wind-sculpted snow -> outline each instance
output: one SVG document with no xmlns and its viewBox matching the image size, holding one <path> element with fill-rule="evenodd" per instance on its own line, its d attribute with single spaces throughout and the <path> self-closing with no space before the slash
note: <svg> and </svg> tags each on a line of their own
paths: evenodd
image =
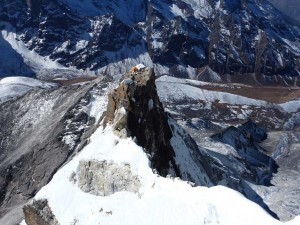
<svg viewBox="0 0 300 225">
<path fill-rule="evenodd" d="M 85 147 L 75 158 L 56 173 L 50 183 L 43 188 L 36 196 L 35 199 L 47 199 L 50 208 L 60 224 L 69 224 L 75 221 L 77 225 L 99 224 L 120 224 L 124 225 L 129 224 L 179 224 L 205 224 L 238 225 L 243 224 L 248 225 L 258 225 L 262 224 L 275 225 L 284 224 L 274 219 L 257 205 L 243 197 L 242 195 L 230 189 L 220 186 L 210 188 L 202 187 L 192 187 L 187 183 L 180 180 L 160 177 L 153 173 L 149 166 L 149 162 L 146 155 L 143 150 L 130 139 L 121 139 L 112 133 L 110 126 L 105 129 L 101 127 L 92 135 L 90 144 Z M 81 191 L 78 185 L 78 181 L 73 182 L 70 178 L 75 171 L 82 160 L 90 160 L 109 161 L 119 165 L 130 165 L 131 172 L 140 178 L 141 186 L 137 194 L 125 191 L 117 192 L 110 196 L 104 197 L 92 195 Z M 290 225 L 294 222 L 284 223 Z M 20 224 L 25 225 L 24 221 Z"/>
</svg>

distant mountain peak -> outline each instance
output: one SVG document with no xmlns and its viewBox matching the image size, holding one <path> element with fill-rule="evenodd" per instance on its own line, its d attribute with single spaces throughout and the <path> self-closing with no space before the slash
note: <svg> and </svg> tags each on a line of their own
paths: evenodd
<svg viewBox="0 0 300 225">
<path fill-rule="evenodd" d="M 82 72 L 97 75 L 105 75 L 107 71 L 115 75 L 122 74 L 139 62 L 154 68 L 156 74 L 168 74 L 179 77 L 191 78 L 200 77 L 199 73 L 207 66 L 221 77 L 221 81 L 232 82 L 246 82 L 250 80 L 259 84 L 299 85 L 299 81 L 300 33 L 299 29 L 289 24 L 285 17 L 267 1 L 257 0 L 246 1 L 242 0 L 203 0 L 199 1 L 189 0 L 168 1 L 158 0 L 145 1 L 141 0 L 135 0 L 128 4 L 126 0 L 118 1 L 94 1 L 90 0 L 76 1 L 57 0 L 45 1 L 27 1 L 28 5 L 23 1 L 19 0 L 12 3 L 7 2 L 0 7 L 0 18 L 14 28 L 16 36 L 21 44 L 41 55 L 59 63 L 67 68 L 74 68 Z M 48 75 L 35 72 L 38 77 L 46 79 L 51 78 L 52 74 Z M 32 21 L 27 13 L 28 6 L 36 17 Z M 19 49 L 14 50 L 20 54 Z"/>
</svg>

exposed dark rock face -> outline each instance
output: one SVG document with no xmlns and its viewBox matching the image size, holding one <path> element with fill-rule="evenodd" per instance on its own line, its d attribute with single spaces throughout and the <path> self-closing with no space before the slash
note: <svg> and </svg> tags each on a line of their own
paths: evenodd
<svg viewBox="0 0 300 225">
<path fill-rule="evenodd" d="M 237 81 L 241 78 L 240 74 L 256 74 L 257 78 L 260 82 L 264 83 L 263 74 L 270 77 L 264 81 L 269 82 L 276 77 L 269 76 L 284 74 L 291 76 L 298 76 L 298 72 L 294 69 L 299 65 L 297 58 L 290 57 L 293 53 L 289 51 L 282 51 L 284 47 L 280 44 L 283 40 L 277 37 L 274 42 L 272 39 L 275 30 L 280 29 L 282 33 L 290 36 L 290 31 L 286 32 L 288 28 L 283 25 L 283 19 L 280 20 L 280 13 L 275 10 L 269 5 L 262 1 L 253 0 L 249 1 L 238 0 L 230 1 L 222 0 L 220 3 L 220 10 L 217 11 L 210 38 L 209 65 L 215 71 L 221 74 L 230 74 L 233 81 Z M 267 17 L 275 21 L 273 27 L 269 29 L 264 29 L 264 27 L 269 27 Z M 263 7 L 265 11 L 261 12 L 259 7 Z M 227 9 L 227 13 L 224 13 L 223 9 Z M 257 42 L 253 42 L 256 36 Z M 297 35 L 293 34 L 294 37 L 297 39 Z M 281 56 L 283 61 L 281 61 Z"/>
<path fill-rule="evenodd" d="M 153 69 L 148 68 L 144 68 L 139 71 L 127 73 L 119 86 L 110 94 L 106 114 L 105 112 L 104 125 L 111 123 L 116 133 L 122 137 L 131 136 L 136 143 L 141 146 L 148 155 L 152 168 L 156 170 L 160 175 L 165 176 L 170 175 L 175 177 L 179 177 L 183 180 L 192 182 L 198 185 L 211 186 L 212 184 L 208 175 L 206 169 L 210 169 L 206 164 L 197 146 L 191 137 L 178 126 L 174 120 L 166 114 L 157 94 L 155 82 L 155 75 Z"/>
<path fill-rule="evenodd" d="M 292 19 L 297 20 L 299 25 L 300 23 L 300 13 L 299 15 L 300 7 L 300 1 L 298 0 L 267 0 L 270 2 L 281 11 L 285 13 L 285 15 L 286 15 Z"/>
<path fill-rule="evenodd" d="M 258 169 L 253 165 L 249 162 L 249 158 L 244 158 L 244 155 L 238 156 L 234 154 L 224 155 L 199 146 L 197 144 L 190 136 L 175 123 L 174 123 L 171 118 L 170 123 L 174 136 L 180 136 L 188 146 L 188 151 L 192 156 L 192 161 L 188 161 L 189 164 L 184 166 L 192 169 L 196 162 L 197 166 L 196 172 L 200 177 L 204 170 L 206 177 L 201 179 L 196 179 L 192 176 L 185 180 L 193 181 L 198 185 L 203 185 L 197 180 L 204 180 L 208 178 L 208 182 L 204 183 L 205 186 L 221 185 L 231 188 L 241 193 L 250 200 L 258 204 L 268 212 L 269 214 L 278 219 L 277 214 L 272 211 L 266 204 L 261 196 L 257 194 L 249 184 L 248 181 L 256 184 L 265 185 L 270 185 L 270 181 L 273 171 L 266 165 L 261 166 L 262 168 Z M 253 136 L 253 139 L 261 141 L 265 139 L 265 130 L 254 123 L 250 121 L 241 126 L 241 132 L 245 132 L 250 135 L 250 132 Z M 270 161 L 270 165 L 274 163 L 277 170 L 277 166 L 274 160 L 262 153 L 260 153 Z M 181 152 L 187 150 L 181 145 L 178 153 L 175 148 L 176 155 L 180 155 Z M 233 134 L 233 139 L 240 136 L 238 131 L 237 133 Z M 185 169 L 179 166 L 180 173 L 184 173 Z M 257 149 L 253 149 L 253 151 L 257 151 Z"/>
<path fill-rule="evenodd" d="M 37 17 L 41 11 L 42 1 L 44 0 L 26 0 L 28 6 L 30 10 L 30 12 L 33 17 Z"/>
<path fill-rule="evenodd" d="M 271 185 L 272 174 L 277 172 L 278 166 L 273 158 L 267 155 L 265 150 L 258 144 L 263 141 L 267 138 L 267 134 L 265 129 L 252 122 L 253 121 L 249 121 L 238 127 L 230 127 L 224 130 L 220 133 L 213 135 L 211 138 L 216 141 L 222 142 L 229 145 L 233 147 L 241 158 L 240 160 L 249 170 L 249 172 L 241 175 L 243 179 L 253 182 L 260 185 Z"/>
<path fill-rule="evenodd" d="M 33 203 L 29 205 L 26 205 L 23 209 L 26 224 L 29 225 L 59 225 L 59 223 L 52 212 L 50 208 L 46 199 L 42 199 L 44 200 L 33 201 Z"/>
<path fill-rule="evenodd" d="M 172 133 L 168 123 L 168 118 L 157 95 L 155 83 L 155 76 L 153 69 L 148 68 L 135 74 L 128 74 L 118 88 L 114 90 L 109 99 L 107 112 L 106 113 L 106 121 L 114 119 L 115 129 L 119 131 L 126 128 L 127 135 L 134 137 L 137 141 L 137 144 L 145 148 L 145 151 L 149 154 L 152 165 L 161 175 L 165 176 L 170 173 L 170 169 L 173 169 L 176 175 L 181 176 L 174 161 L 174 151 L 170 143 Z M 118 116 L 123 113 L 124 116 Z M 121 112 L 123 110 L 126 112 Z"/>
<path fill-rule="evenodd" d="M 73 1 L 55 0 L 44 1 L 38 0 L 20 0 L 14 1 L 4 0 L 4 4 L 0 6 L 0 20 L 9 23 L 29 50 L 33 50 L 43 56 L 47 56 L 68 67 L 72 66 L 81 69 L 89 69 L 103 75 L 108 69 L 119 74 L 123 73 L 138 62 L 142 62 L 149 65 L 153 64 L 156 71 L 173 75 L 179 77 L 191 77 L 201 79 L 202 68 L 208 66 L 220 75 L 223 81 L 262 84 L 299 85 L 300 53 L 299 29 L 295 28 L 286 21 L 284 16 L 266 1 L 256 0 L 223 0 L 185 1 L 181 0 L 163 1 L 158 0 L 144 1 L 135 1 L 134 6 L 108 1 L 91 1 L 91 9 L 85 9 L 79 2 L 76 8 Z M 47 74 L 38 76 L 49 79 Z M 31 14 L 26 14 L 29 5 Z"/>
<path fill-rule="evenodd" d="M 23 97 L 0 104 L 0 122 L 1 126 L 0 141 L 0 220 L 0 224 L 12 224 L 20 219 L 20 208 L 27 200 L 31 198 L 45 185 L 49 182 L 56 171 L 84 146 L 94 128 L 95 123 L 95 119 L 89 116 L 87 108 L 91 101 L 92 90 L 100 89 L 107 86 L 105 80 L 98 83 L 90 83 L 82 85 L 75 85 L 62 87 L 52 90 L 44 90 L 36 89 L 29 92 Z M 9 216 L 11 212 L 15 216 Z"/>
</svg>

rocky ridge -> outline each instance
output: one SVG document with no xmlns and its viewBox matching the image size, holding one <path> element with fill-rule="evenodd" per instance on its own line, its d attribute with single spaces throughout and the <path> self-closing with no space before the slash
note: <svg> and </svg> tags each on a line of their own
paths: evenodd
<svg viewBox="0 0 300 225">
<path fill-rule="evenodd" d="M 287 221 L 299 215 L 299 180 L 295 178 L 300 171 L 297 163 L 290 163 L 298 161 L 299 155 L 298 147 L 299 143 L 299 100 L 288 99 L 278 103 L 274 102 L 275 98 L 265 99 L 260 98 L 260 94 L 245 97 L 245 85 L 230 85 L 202 82 L 165 76 L 156 79 L 159 96 L 165 109 L 187 133 L 192 136 L 205 159 L 204 161 L 209 163 L 212 170 L 207 169 L 209 176 L 214 184 L 221 184 L 239 191 L 249 198 L 262 206 L 266 205 L 282 220 Z M 266 161 L 258 163 L 263 167 L 257 168 L 251 164 L 256 157 L 244 156 L 248 152 L 260 155 Z M 249 89 L 249 92 L 264 93 L 261 88 Z M 281 97 L 274 90 L 269 91 L 277 100 Z M 220 137 L 215 140 L 211 139 L 211 135 Z M 280 93 L 284 89 L 279 89 Z"/>
<path fill-rule="evenodd" d="M 208 0 L 197 2 L 190 0 L 171 1 L 167 2 L 158 0 L 147 1 L 141 0 L 132 1 L 130 6 L 124 0 L 118 3 L 106 1 L 99 2 L 88 0 L 81 2 L 60 0 L 42 1 L 19 0 L 12 2 L 6 0 L 0 8 L 1 30 L 16 33 L 16 41 L 24 44 L 26 48 L 57 62 L 66 68 L 76 68 L 82 70 L 86 74 L 123 74 L 133 66 L 141 62 L 146 65 L 154 67 L 156 74 L 170 74 L 174 76 L 194 78 L 201 80 L 235 82 L 258 84 L 265 84 L 298 85 L 300 48 L 299 43 L 299 28 L 290 25 L 283 15 L 265 0 L 253 0 L 249 1 L 239 0 Z M 50 79 L 54 76 L 66 76 L 66 72 L 62 70 L 56 70 L 60 74 L 47 73 L 34 69 L 33 74 L 45 79 Z M 73 71 L 68 76 L 78 76 L 77 72 Z"/>
<path fill-rule="evenodd" d="M 259 204 L 274 217 L 277 218 L 276 214 L 271 211 L 260 196 L 254 190 L 250 183 L 269 186 L 272 173 L 276 172 L 276 163 L 264 153 L 259 144 L 266 139 L 266 130 L 251 121 L 236 128 L 231 127 L 212 137 L 216 141 L 231 145 L 236 153 L 228 157 L 229 163 L 219 154 L 213 153 L 197 144 L 173 119 L 165 113 L 157 95 L 153 70 L 149 68 L 143 68 L 129 72 L 125 75 L 116 89 L 112 90 L 108 96 L 109 100 L 105 111 L 99 121 L 102 120 L 101 126 L 97 132 L 105 138 L 105 132 L 113 131 L 113 135 L 119 137 L 111 144 L 117 147 L 122 140 L 132 140 L 139 144 L 147 155 L 152 169 L 161 175 L 171 177 L 174 181 L 176 176 L 195 185 L 211 186 L 221 184 L 239 191 L 253 201 Z M 96 196 L 104 196 L 108 197 L 124 191 L 132 193 L 141 199 L 143 194 L 140 188 L 143 183 L 142 178 L 134 174 L 129 164 L 111 162 L 100 160 L 85 160 L 86 156 L 82 156 L 84 160 L 76 159 L 71 169 L 67 169 L 70 173 L 67 183 L 73 187 L 79 188 L 83 192 Z M 94 158 L 105 155 L 107 150 L 110 154 L 127 154 L 123 146 L 118 146 L 119 150 L 113 150 L 109 148 L 98 154 L 95 150 L 99 148 L 99 144 L 95 143 L 96 149 L 91 148 L 89 154 Z M 34 218 L 44 213 L 40 210 L 29 215 Z M 163 139 L 156 139 L 154 131 L 160 133 Z M 113 211 L 105 211 L 105 216 L 113 215 Z M 171 132 L 168 136 L 163 135 L 165 131 Z M 154 121 L 153 115 L 162 121 Z M 254 165 L 260 165 L 256 171 Z M 102 207 L 98 213 L 103 213 Z M 154 139 L 147 139 L 146 135 Z M 44 195 L 40 194 L 39 199 Z M 135 126 L 130 125 L 135 122 Z M 153 189 L 155 184 L 151 184 Z M 135 129 L 139 130 L 138 134 Z"/>
<path fill-rule="evenodd" d="M 191 138 L 184 131 L 179 131 L 175 124 L 169 126 L 170 117 L 165 113 L 156 91 L 155 80 L 155 75 L 152 69 L 145 67 L 137 71 L 126 74 L 118 87 L 109 94 L 107 108 L 100 119 L 103 126 L 112 126 L 115 134 L 123 138 L 132 137 L 135 142 L 141 146 L 148 156 L 154 171 L 163 176 L 167 176 L 180 177 L 184 180 L 194 182 L 198 185 L 211 185 L 210 180 L 206 173 L 200 156 L 197 152 Z M 78 183 L 78 187 L 83 191 L 98 196 L 108 196 L 114 193 L 122 191 L 128 191 L 137 193 L 141 184 L 138 177 L 132 174 L 128 165 L 120 166 L 116 164 L 93 160 L 94 161 L 80 161 L 77 171 L 71 174 L 69 178 L 70 182 Z M 33 202 L 24 207 L 25 220 L 28 225 L 43 224 L 44 218 L 54 217 L 49 216 L 48 206 L 42 207 L 36 207 L 43 203 Z M 193 174 L 187 166 L 191 167 L 190 162 L 197 162 L 197 165 L 192 168 L 196 170 Z M 174 146 L 174 141 L 181 141 L 180 146 Z M 181 151 L 189 151 L 184 154 L 177 154 Z M 190 165 L 184 165 L 185 160 Z M 185 149 L 179 148 L 185 145 Z"/>
<path fill-rule="evenodd" d="M 39 201 L 35 201 L 30 205 L 26 205 L 23 209 L 25 220 L 26 224 L 35 225 L 59 225 L 59 223 L 56 219 L 51 210 L 48 204 L 47 200 L 37 200 Z"/>
<path fill-rule="evenodd" d="M 102 107 L 100 103 L 95 104 L 95 99 L 99 100 L 99 96 L 105 98 L 105 88 L 109 87 L 108 80 L 104 79 L 94 83 L 88 83 L 76 85 L 57 87 L 55 89 L 45 90 L 37 88 L 30 91 L 23 96 L 16 99 L 1 103 L 0 108 L 1 113 L 0 120 L 1 127 L 0 138 L 1 142 L 0 149 L 1 166 L 0 167 L 0 224 L 12 224 L 21 218 L 20 212 L 22 205 L 35 195 L 42 187 L 50 181 L 52 177 L 61 166 L 72 158 L 88 141 L 88 139 L 95 127 L 97 120 L 93 115 L 94 108 Z"/>
<path fill-rule="evenodd" d="M 178 132 L 174 124 L 170 127 L 168 115 L 166 114 L 157 94 L 155 82 L 155 75 L 153 69 L 146 67 L 136 71 L 127 73 L 117 89 L 114 90 L 109 96 L 108 106 L 104 119 L 104 125 L 111 121 L 115 130 L 119 135 L 132 137 L 138 145 L 143 147 L 148 155 L 151 163 L 151 167 L 157 171 L 160 175 L 165 176 L 170 175 L 182 178 L 182 179 L 194 182 L 200 185 L 210 185 L 210 180 L 206 173 L 200 154 L 194 147 L 188 135 L 184 131 Z M 197 164 L 193 169 L 198 172 L 193 172 L 188 169 L 192 167 L 192 164 L 186 165 L 181 164 L 185 161 L 191 161 Z M 177 145 L 175 138 L 182 141 L 181 146 Z M 181 151 L 187 151 L 186 155 L 179 152 Z"/>
<path fill-rule="evenodd" d="M 152 166 L 157 169 L 158 173 L 165 176 L 170 173 L 170 169 L 173 169 L 172 173 L 179 176 L 179 172 L 173 159 L 174 155 L 174 151 L 171 146 L 170 141 L 172 134 L 167 121 L 167 117 L 160 102 L 156 91 L 155 80 L 155 74 L 150 68 L 146 68 L 142 71 L 133 73 L 129 73 L 121 83 L 119 87 L 113 91 L 109 98 L 108 105 L 108 109 L 105 115 L 105 119 L 114 121 L 113 125 L 115 129 L 120 132 L 125 128 L 127 135 L 136 138 L 137 144 L 144 147 L 146 152 L 150 155 Z"/>
<path fill-rule="evenodd" d="M 227 144 L 231 146 L 236 150 L 238 155 L 236 159 L 240 160 L 242 164 L 246 166 L 245 173 L 241 174 L 243 179 L 247 180 L 258 185 L 271 186 L 271 181 L 273 174 L 277 172 L 278 166 L 273 158 L 267 155 L 267 151 L 260 146 L 259 144 L 267 139 L 267 131 L 250 120 L 245 123 L 237 127 L 232 126 L 227 128 L 221 132 L 211 136 L 212 140 L 220 142 Z M 240 174 L 237 171 L 233 174 Z"/>
</svg>

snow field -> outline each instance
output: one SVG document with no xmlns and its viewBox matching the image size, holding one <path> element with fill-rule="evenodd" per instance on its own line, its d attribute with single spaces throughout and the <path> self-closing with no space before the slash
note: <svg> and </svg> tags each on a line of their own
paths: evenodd
<svg viewBox="0 0 300 225">
<path fill-rule="evenodd" d="M 196 85 L 207 84 L 202 82 L 185 79 L 181 79 L 167 76 L 161 76 L 156 82 L 158 93 L 161 101 L 166 102 L 179 101 L 187 99 L 188 100 L 202 100 L 210 102 L 218 101 L 221 103 L 225 103 L 233 105 L 247 105 L 263 107 L 270 108 L 275 107 L 287 112 L 297 112 L 300 108 L 300 99 L 295 100 L 288 102 L 280 104 L 270 103 L 266 101 L 254 99 L 249 98 L 238 95 L 222 92 L 207 90 L 192 86 L 190 85 Z"/>
<path fill-rule="evenodd" d="M 147 225 L 160 224 L 176 224 L 180 225 L 185 224 L 195 225 L 210 224 L 233 225 L 259 225 L 263 224 L 272 225 L 283 224 L 274 219 L 256 204 L 248 200 L 239 193 L 226 187 L 218 186 L 210 188 L 202 187 L 191 187 L 188 183 L 177 179 L 164 178 L 154 174 L 149 166 L 149 162 L 147 157 L 142 148 L 138 146 L 129 138 L 125 139 L 121 139 L 114 134 L 111 127 L 107 127 L 104 131 L 101 126 L 91 137 L 91 142 L 71 161 L 59 170 L 54 176 L 50 183 L 41 189 L 34 199 L 48 199 L 49 205 L 59 222 L 63 225 L 71 224 L 76 220 L 76 225 L 115 224 L 129 225 L 136 224 L 143 224 Z M 76 171 L 78 165 L 81 160 L 101 160 L 111 161 L 120 165 L 129 164 L 134 175 L 138 175 L 142 185 L 138 194 L 127 192 L 120 192 L 104 197 L 97 196 L 81 191 L 77 184 L 70 181 L 71 174 Z M 22 224 L 26 224 L 23 220 Z"/>
</svg>

